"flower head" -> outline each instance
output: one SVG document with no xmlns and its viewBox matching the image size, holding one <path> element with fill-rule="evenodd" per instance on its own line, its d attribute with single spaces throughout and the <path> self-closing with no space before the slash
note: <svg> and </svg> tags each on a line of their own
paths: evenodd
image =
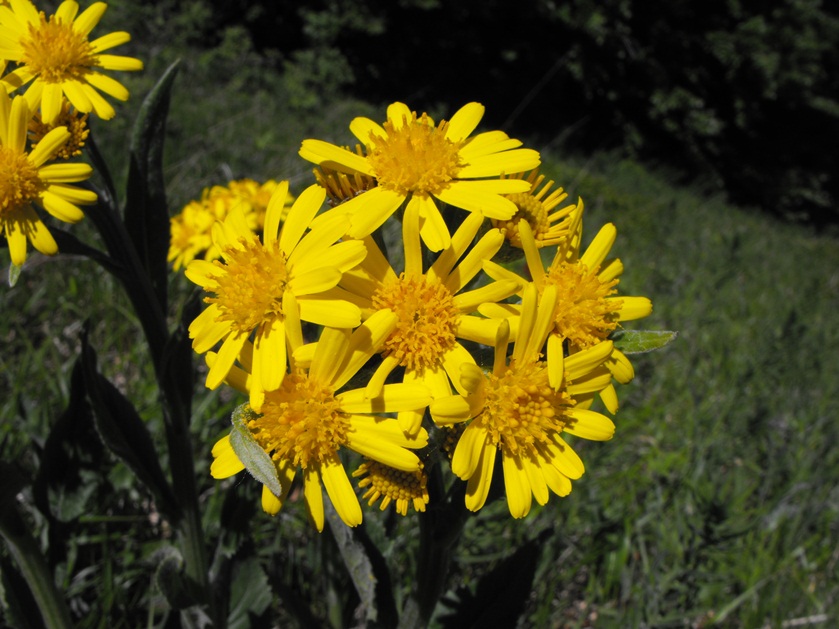
<svg viewBox="0 0 839 629">
<path fill-rule="evenodd" d="M 523 173 L 509 176 L 509 178 L 525 179 L 531 185 L 528 191 L 506 195 L 517 207 L 516 213 L 508 220 L 492 219 L 493 226 L 506 230 L 506 237 L 512 246 L 522 249 L 522 243 L 518 228 L 519 220 L 526 220 L 531 230 L 536 246 L 540 248 L 559 244 L 569 230 L 570 216 L 575 206 L 569 205 L 554 211 L 557 206 L 569 196 L 561 187 L 551 190 L 555 182 L 551 181 L 544 183 L 545 176 L 534 170 L 525 178 Z"/>
<path fill-rule="evenodd" d="M 362 497 L 371 506 L 381 498 L 380 510 L 384 511 L 392 502 L 395 506 L 396 511 L 403 516 L 407 515 L 408 507 L 412 505 L 417 512 L 424 512 L 429 499 L 427 488 L 427 477 L 421 469 L 411 472 L 395 469 L 375 461 L 366 461 L 353 473 L 353 477 L 362 477 L 358 484 L 360 488 L 368 488 Z"/>
<path fill-rule="evenodd" d="M 317 164 L 352 175 L 358 173 L 375 179 L 377 185 L 345 203 L 344 208 L 353 215 L 350 235 L 359 238 L 370 234 L 405 202 L 414 207 L 420 216 L 422 239 L 431 250 L 438 251 L 449 246 L 450 233 L 436 204 L 442 202 L 489 218 L 508 219 L 516 212 L 515 204 L 502 195 L 527 191 L 530 183 L 516 179 L 502 179 L 500 175 L 529 170 L 539 165 L 539 155 L 535 150 L 519 148 L 522 143 L 499 131 L 486 132 L 470 137 L 483 116 L 484 107 L 477 103 L 469 103 L 456 112 L 451 120 L 436 124 L 425 112 L 420 116 L 398 101 L 387 108 L 387 120 L 381 125 L 363 116 L 353 120 L 349 128 L 364 147 L 355 152 L 318 140 L 304 140 L 300 152 L 302 157 Z"/>
<path fill-rule="evenodd" d="M 88 125 L 88 115 L 72 109 L 69 103 L 64 102 L 60 113 L 52 123 L 48 124 L 44 122 L 39 112 L 35 114 L 29 125 L 29 136 L 34 148 L 51 130 L 57 127 L 65 127 L 70 133 L 70 138 L 67 142 L 55 155 L 56 159 L 66 160 L 80 155 L 90 132 Z"/>
<path fill-rule="evenodd" d="M 53 128 L 40 140 L 35 148 L 27 151 L 27 132 L 31 118 L 29 106 L 22 95 L 12 101 L 0 89 L 0 231 L 8 240 L 12 263 L 20 267 L 26 260 L 27 240 L 41 253 L 52 255 L 58 251 L 55 241 L 33 206 L 39 206 L 59 220 L 74 224 L 84 218 L 79 205 L 96 203 L 97 196 L 94 192 L 67 185 L 87 179 L 93 171 L 89 165 L 72 163 L 50 164 L 71 138 L 71 133 L 64 127 Z"/>
<path fill-rule="evenodd" d="M 555 287 L 558 297 L 553 314 L 553 326 L 550 332 L 547 359 L 549 365 L 561 362 L 563 354 L 563 344 L 567 344 L 569 354 L 592 347 L 608 338 L 621 322 L 643 318 L 652 312 L 652 304 L 647 297 L 617 295 L 617 289 L 624 266 L 618 258 L 607 259 L 617 235 L 615 226 L 611 223 L 604 225 L 581 256 L 580 251 L 583 205 L 581 200 L 572 212 L 570 229 L 559 245 L 552 261 L 547 269 L 543 267 L 532 231 L 525 220 L 518 224 L 528 269 L 539 292 L 544 292 L 547 287 Z M 632 365 L 621 351 L 614 348 L 606 364 L 618 382 L 627 384 L 634 376 Z M 499 305 L 487 304 L 479 310 L 488 317 L 503 318 L 510 317 L 513 338 L 517 333 L 517 323 L 522 307 L 509 304 Z M 497 265 L 489 262 L 486 267 L 488 274 L 497 279 L 524 279 Z M 614 388 L 611 384 L 603 390 L 601 397 L 609 410 L 614 413 L 619 405 Z"/>
<path fill-rule="evenodd" d="M 167 259 L 176 271 L 200 255 L 205 260 L 215 260 L 221 256 L 219 249 L 212 243 L 212 226 L 217 221 L 223 221 L 234 208 L 238 208 L 244 215 L 249 228 L 255 233 L 261 233 L 264 228 L 266 211 L 271 197 L 280 184 L 273 179 L 261 184 L 251 179 L 230 181 L 227 186 L 216 186 L 202 191 L 201 199 L 190 201 L 179 214 L 170 219 L 170 246 Z M 295 198 L 288 191 L 281 210 L 281 221 L 285 220 L 289 206 Z"/>
<path fill-rule="evenodd" d="M 416 206 L 410 206 L 404 215 L 403 230 L 405 271 L 397 274 L 370 236 L 364 240 L 369 254 L 362 264 L 344 275 L 341 285 L 361 308 L 365 316 L 385 310 L 393 312 L 398 319 L 395 328 L 386 338 L 381 349 L 383 360 L 369 380 L 368 393 L 373 396 L 393 371 L 402 368 L 404 382 L 424 382 L 435 397 L 451 395 L 450 380 L 459 391 L 459 370 L 462 362 L 476 362 L 470 353 L 458 340 L 463 339 L 486 344 L 493 342 L 499 322 L 473 315 L 480 303 L 504 300 L 519 288 L 518 280 L 505 280 L 466 290 L 468 286 L 481 270 L 483 262 L 493 256 L 502 245 L 504 236 L 501 230 L 491 229 L 470 249 L 483 220 L 478 214 L 471 214 L 457 230 L 450 242 L 427 271 L 423 272 L 417 210 Z M 399 414 L 400 425 L 409 433 L 415 433 L 420 427 L 423 409 Z"/>
<path fill-rule="evenodd" d="M 266 392 L 260 415 L 247 423 L 253 437 L 274 462 L 283 492 L 279 497 L 264 487 L 262 502 L 264 511 L 274 514 L 282 507 L 298 469 L 302 471 L 305 500 L 310 514 L 318 530 L 322 530 L 324 522 L 323 487 L 343 522 L 355 527 L 363 520 L 360 505 L 339 456 L 342 449 L 354 451 L 376 463 L 411 475 L 421 470 L 420 459 L 411 451 L 427 445 L 427 433 L 421 429 L 414 438 L 406 436 L 396 421 L 381 415 L 427 405 L 431 399 L 426 387 L 418 384 L 387 384 L 376 398 L 366 397 L 364 389 L 340 391 L 373 354 L 382 340 L 381 330 L 392 329 L 396 319 L 393 313 L 383 311 L 363 324 L 353 333 L 346 329 L 324 328 L 308 368 L 301 366 L 292 358 L 303 342 L 298 320 L 290 325 L 291 368 L 279 388 Z M 214 461 L 210 470 L 214 478 L 226 478 L 244 469 L 244 465 L 234 450 L 228 436 L 219 441 L 213 449 Z M 229 381 L 240 386 L 252 383 L 252 377 L 247 373 L 250 361 L 246 353 L 241 357 L 245 370 L 233 366 Z"/>
<path fill-rule="evenodd" d="M 597 441 L 611 439 L 615 426 L 607 417 L 587 409 L 592 393 L 608 385 L 611 375 L 602 365 L 611 352 L 613 343 L 607 341 L 568 357 L 563 364 L 550 366 L 540 359 L 551 325 L 551 314 L 557 299 L 557 290 L 550 286 L 540 297 L 532 284 L 525 289 L 519 333 L 509 362 L 506 357 L 510 330 L 507 320 L 500 326 L 495 345 L 495 357 L 492 372 L 486 375 L 476 364 L 464 363 L 461 368 L 461 381 L 469 394 L 435 400 L 429 408 L 436 423 L 444 425 L 471 420 L 458 440 L 451 463 L 453 473 L 467 482 L 466 507 L 474 512 L 485 504 L 491 482 L 497 453 L 501 453 L 503 471 L 509 510 L 514 517 L 521 518 L 528 514 L 534 496 L 538 504 L 545 505 L 550 491 L 565 497 L 571 490 L 571 480 L 580 478 L 584 471 L 583 463 L 562 437 L 562 432 Z M 552 385 L 550 379 L 558 379 L 559 386 Z"/>
<path fill-rule="evenodd" d="M 73 0 L 64 0 L 55 13 L 47 18 L 43 12 L 39 12 L 30 0 L 15 0 L 9 7 L 0 9 L 0 57 L 18 64 L 18 68 L 3 77 L 2 83 L 10 92 L 30 83 L 26 95 L 33 109 L 40 104 L 44 122 L 51 124 L 60 113 L 64 96 L 79 111 L 86 113 L 93 111 L 102 119 L 111 119 L 116 112 L 99 91 L 119 100 L 127 100 L 129 91 L 120 83 L 99 70 L 135 71 L 143 68 L 142 62 L 133 58 L 102 53 L 131 40 L 127 32 L 114 32 L 91 41 L 88 36 L 99 22 L 107 8 L 107 4 L 97 1 L 79 15 L 79 4 Z"/>
<path fill-rule="evenodd" d="M 353 328 L 361 322 L 360 308 L 343 299 L 333 291 L 345 272 L 358 264 L 367 254 L 361 241 L 335 242 L 345 233 L 348 223 L 347 217 L 335 215 L 318 229 L 308 230 L 308 226 L 324 202 L 324 191 L 316 185 L 311 186 L 297 198 L 280 230 L 280 222 L 287 193 L 287 182 L 283 182 L 274 192 L 268 208 L 262 240 L 252 232 L 240 208 L 235 208 L 223 222 L 216 222 L 213 228 L 213 243 L 221 251 L 222 261 L 193 260 L 186 269 L 186 276 L 209 294 L 204 301 L 210 305 L 188 327 L 194 350 L 203 354 L 222 341 L 217 360 L 207 375 L 207 386 L 214 389 L 222 382 L 245 344 L 253 334 L 254 352 L 253 384 L 250 391 L 252 406 L 259 412 L 263 392 L 279 389 L 286 372 L 286 323 L 290 318 L 341 328 Z"/>
</svg>

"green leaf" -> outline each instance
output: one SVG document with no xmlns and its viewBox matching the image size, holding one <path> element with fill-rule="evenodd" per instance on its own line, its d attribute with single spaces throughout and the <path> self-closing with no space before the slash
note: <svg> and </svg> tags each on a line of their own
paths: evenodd
<svg viewBox="0 0 839 629">
<path fill-rule="evenodd" d="M 96 354 L 88 342 L 86 329 L 82 336 L 82 361 L 85 386 L 93 411 L 95 426 L 104 444 L 126 464 L 153 493 L 160 510 L 173 520 L 179 519 L 180 509 L 159 463 L 160 457 L 146 426 L 134 407 L 113 384 L 98 372 Z"/>
<path fill-rule="evenodd" d="M 176 60 L 167 70 L 143 102 L 134 126 L 132 135 L 124 217 L 124 223 L 153 286 L 164 312 L 166 308 L 168 275 L 167 256 L 169 244 L 169 215 L 163 175 L 163 151 L 166 121 L 172 89 L 179 65 Z"/>
<path fill-rule="evenodd" d="M 267 486 L 277 497 L 283 493 L 276 467 L 272 459 L 258 443 L 247 426 L 246 422 L 259 416 L 245 403 L 234 410 L 231 417 L 233 428 L 230 435 L 230 442 L 235 453 L 251 475 L 257 480 Z"/>
<path fill-rule="evenodd" d="M 441 602 L 453 612 L 440 617 L 440 625 L 443 629 L 466 627 L 515 627 L 520 616 L 523 612 L 531 592 L 534 577 L 544 538 L 550 533 L 546 530 L 538 539 L 532 540 L 519 547 L 514 553 L 499 563 L 490 571 L 481 577 L 474 594 L 466 587 L 460 588 L 455 595 L 448 596 Z"/>
<path fill-rule="evenodd" d="M 253 625 L 252 616 L 258 617 L 265 613 L 274 598 L 265 573 L 257 558 L 253 557 L 236 561 L 231 581 L 230 602 L 230 608 L 227 625 L 229 629 L 250 629 Z"/>
<path fill-rule="evenodd" d="M 155 553 L 154 560 L 158 563 L 154 575 L 154 582 L 173 609 L 180 610 L 196 605 L 197 601 L 190 593 L 190 588 L 187 578 L 184 573 L 184 560 L 179 550 L 173 546 L 166 546 Z"/>
<path fill-rule="evenodd" d="M 614 341 L 615 348 L 621 351 L 625 354 L 633 354 L 644 353 L 659 349 L 665 346 L 674 340 L 678 336 L 678 332 L 674 331 L 625 330 L 620 330 L 613 333 L 610 338 Z"/>
<path fill-rule="evenodd" d="M 378 619 L 378 609 L 376 603 L 376 589 L 377 581 L 371 561 L 362 545 L 353 535 L 354 530 L 346 525 L 340 518 L 329 500 L 324 502 L 325 515 L 346 567 L 360 599 L 360 612 L 368 623 L 375 623 Z"/>
<path fill-rule="evenodd" d="M 13 263 L 11 263 L 9 267 L 8 278 L 8 282 L 10 287 L 14 287 L 18 280 L 21 272 L 21 268 Z"/>
</svg>

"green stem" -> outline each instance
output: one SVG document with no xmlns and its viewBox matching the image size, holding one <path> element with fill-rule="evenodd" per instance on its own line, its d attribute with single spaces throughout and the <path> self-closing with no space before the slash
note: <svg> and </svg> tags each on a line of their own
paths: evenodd
<svg viewBox="0 0 839 629">
<path fill-rule="evenodd" d="M 420 541 L 417 570 L 417 584 L 415 597 L 418 615 L 416 627 L 427 627 L 439 600 L 446 587 L 448 572 L 455 549 L 460 539 L 468 514 L 464 503 L 465 483 L 458 483 L 448 500 L 444 498 L 441 472 L 438 464 L 433 466 L 429 479 L 429 494 L 439 494 L 439 502 L 431 497 L 430 504 L 438 503 L 439 507 L 419 514 L 420 534 Z"/>
<path fill-rule="evenodd" d="M 54 577 L 33 537 L 28 534 L 25 524 L 15 510 L 8 510 L 0 519 L 0 530 L 34 597 L 41 613 L 44 625 L 50 629 L 72 629 L 72 623 L 68 608 L 54 581 Z"/>
<path fill-rule="evenodd" d="M 200 514 L 189 423 L 189 400 L 182 399 L 176 384 L 165 372 L 165 349 L 170 336 L 165 317 L 149 277 L 144 271 L 138 255 L 115 209 L 103 203 L 88 213 L 101 235 L 111 256 L 118 262 L 121 273 L 115 274 L 122 284 L 140 321 L 151 355 L 157 379 L 166 408 L 166 434 L 174 493 L 178 500 L 181 511 L 177 524 L 182 540 L 186 575 L 196 587 L 196 594 L 209 605 L 217 627 L 221 625 L 216 617 L 216 599 L 211 593 L 208 563 Z"/>
</svg>

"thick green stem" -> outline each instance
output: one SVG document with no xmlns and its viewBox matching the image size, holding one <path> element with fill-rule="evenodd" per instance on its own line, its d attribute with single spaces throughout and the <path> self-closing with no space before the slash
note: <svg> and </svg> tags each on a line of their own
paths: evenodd
<svg viewBox="0 0 839 629">
<path fill-rule="evenodd" d="M 27 531 L 24 523 L 15 510 L 8 510 L 0 519 L 0 532 L 6 541 L 11 553 L 20 569 L 37 603 L 45 626 L 51 629 L 72 629 L 72 623 L 69 611 L 61 594 L 55 584 L 53 575 L 36 542 Z"/>
<path fill-rule="evenodd" d="M 439 507 L 420 514 L 420 541 L 417 570 L 417 584 L 415 597 L 418 612 L 417 627 L 427 627 L 439 600 L 445 589 L 450 565 L 456 547 L 460 539 L 468 514 L 464 504 L 465 483 L 458 483 L 448 500 L 442 497 L 438 503 Z M 429 481 L 429 493 L 442 493 L 442 481 L 438 465 L 433 468 Z M 432 498 L 431 505 L 435 502 Z"/>
</svg>

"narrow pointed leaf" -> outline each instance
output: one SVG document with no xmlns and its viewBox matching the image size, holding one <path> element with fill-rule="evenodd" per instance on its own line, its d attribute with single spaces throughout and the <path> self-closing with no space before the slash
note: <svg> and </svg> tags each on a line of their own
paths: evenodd
<svg viewBox="0 0 839 629">
<path fill-rule="evenodd" d="M 659 349 L 667 345 L 678 337 L 678 331 L 623 330 L 620 330 L 613 333 L 610 338 L 614 341 L 614 347 L 626 354 L 633 354 L 644 353 Z"/>
</svg>

